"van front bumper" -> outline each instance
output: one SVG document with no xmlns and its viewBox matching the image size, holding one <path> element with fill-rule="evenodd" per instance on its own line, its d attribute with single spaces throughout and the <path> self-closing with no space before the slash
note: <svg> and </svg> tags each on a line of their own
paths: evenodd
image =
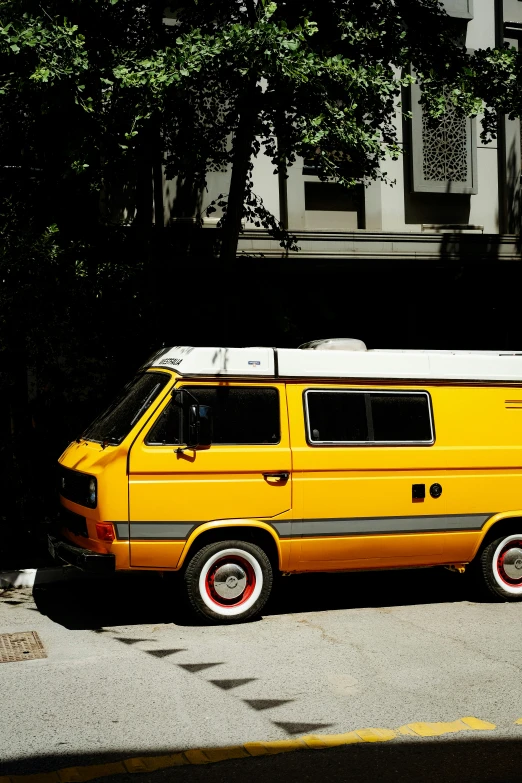
<svg viewBox="0 0 522 783">
<path fill-rule="evenodd" d="M 48 533 L 48 548 L 51 555 L 54 559 L 58 560 L 87 572 L 102 575 L 109 575 L 115 573 L 115 557 L 113 553 L 102 554 L 79 547 L 69 542 L 52 535 Z"/>
</svg>

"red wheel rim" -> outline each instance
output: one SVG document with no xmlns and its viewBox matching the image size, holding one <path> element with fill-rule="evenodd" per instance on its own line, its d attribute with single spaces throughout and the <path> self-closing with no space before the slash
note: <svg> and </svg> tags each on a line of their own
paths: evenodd
<svg viewBox="0 0 522 783">
<path fill-rule="evenodd" d="M 239 606 L 247 601 L 251 596 L 256 586 L 256 576 L 252 565 L 245 559 L 237 555 L 227 555 L 213 563 L 209 569 L 205 577 L 205 586 L 207 594 L 213 603 L 221 607 L 234 607 Z M 245 584 L 244 588 L 239 595 L 228 598 L 224 595 L 225 589 L 222 582 L 216 582 L 216 575 L 220 580 L 227 572 L 227 568 L 233 578 L 237 578 L 241 571 L 245 579 Z"/>
<path fill-rule="evenodd" d="M 522 538 L 508 541 L 499 554 L 497 561 L 497 573 L 501 581 L 511 587 L 522 587 Z"/>
</svg>

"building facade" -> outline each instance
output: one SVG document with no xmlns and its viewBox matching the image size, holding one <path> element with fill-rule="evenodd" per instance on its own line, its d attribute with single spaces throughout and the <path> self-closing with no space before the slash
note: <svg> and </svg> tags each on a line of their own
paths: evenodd
<svg viewBox="0 0 522 783">
<path fill-rule="evenodd" d="M 405 118 L 398 104 L 397 129 L 403 153 L 397 161 L 386 161 L 387 181 L 366 181 L 349 193 L 334 183 L 324 182 L 300 159 L 288 171 L 288 180 L 281 182 L 267 157 L 260 155 L 254 167 L 254 191 L 297 239 L 300 251 L 288 254 L 264 231 L 247 224 L 239 242 L 239 257 L 278 261 L 278 286 L 290 297 L 295 295 L 296 269 L 304 297 L 311 280 L 317 297 L 328 297 L 337 316 L 331 319 L 331 329 L 381 346 L 400 345 L 404 347 L 509 348 L 522 343 L 522 329 L 518 325 L 518 293 L 520 281 L 521 159 L 520 121 L 499 117 L 497 138 L 487 145 L 480 140 L 480 118 L 468 119 L 448 114 L 436 128 L 426 123 L 419 101 L 419 88 L 415 85 L 403 91 L 401 105 L 412 112 L 412 120 Z M 445 9 L 453 18 L 468 49 L 495 47 L 507 42 L 518 49 L 522 27 L 522 2 L 518 0 L 444 0 Z M 209 202 L 228 189 L 228 174 L 212 173 L 205 199 Z M 326 336 L 323 316 L 311 330 L 296 328 L 296 339 Z M 165 182 L 165 220 L 176 223 L 168 193 L 175 190 Z M 332 274 L 351 298 L 347 307 L 331 287 Z M 368 296 L 372 303 L 373 320 L 368 313 Z M 314 314 L 313 296 L 306 309 Z M 363 291 L 363 297 L 352 295 L 356 287 Z M 219 212 L 208 224 L 218 222 Z"/>
</svg>

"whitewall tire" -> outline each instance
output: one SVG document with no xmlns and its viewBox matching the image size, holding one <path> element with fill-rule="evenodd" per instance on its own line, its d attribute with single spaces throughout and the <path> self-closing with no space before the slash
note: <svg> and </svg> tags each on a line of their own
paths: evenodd
<svg viewBox="0 0 522 783">
<path fill-rule="evenodd" d="M 489 590 L 495 597 L 508 601 L 522 601 L 522 532 L 503 536 L 489 543 L 483 550 L 481 554 L 481 562 L 483 578 Z"/>
<path fill-rule="evenodd" d="M 208 621 L 226 623 L 240 622 L 252 618 L 261 612 L 271 592 L 273 580 L 272 566 L 265 552 L 257 545 L 243 541 L 224 541 L 207 545 L 193 555 L 186 568 L 184 575 L 185 590 L 190 608 L 201 619 Z"/>
</svg>

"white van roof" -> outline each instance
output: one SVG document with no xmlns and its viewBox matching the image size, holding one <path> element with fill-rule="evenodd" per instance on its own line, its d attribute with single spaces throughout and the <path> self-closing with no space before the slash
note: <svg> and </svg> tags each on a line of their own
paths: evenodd
<svg viewBox="0 0 522 783">
<path fill-rule="evenodd" d="M 158 352 L 145 366 L 172 369 L 182 376 L 197 377 L 235 377 L 345 379 L 374 379 L 439 381 L 444 380 L 522 383 L 522 352 L 498 351 L 437 351 L 368 349 L 359 341 L 344 341 L 358 344 L 344 348 L 339 341 L 317 341 L 297 349 L 260 347 L 238 348 L 174 346 Z M 317 343 L 330 343 L 323 347 Z"/>
</svg>

